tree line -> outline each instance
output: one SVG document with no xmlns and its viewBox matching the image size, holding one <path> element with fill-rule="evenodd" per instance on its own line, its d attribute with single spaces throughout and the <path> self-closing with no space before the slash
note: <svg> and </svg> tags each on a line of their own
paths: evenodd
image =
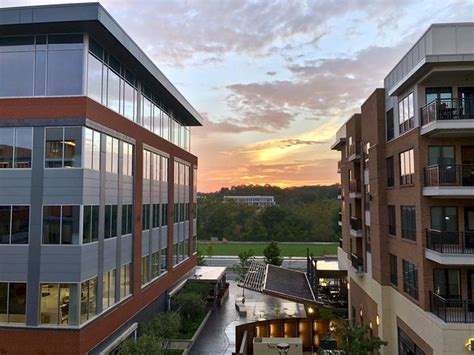
<svg viewBox="0 0 474 355">
<path fill-rule="evenodd" d="M 340 204 L 337 198 L 337 185 L 327 186 L 311 186 L 283 189 L 275 186 L 243 185 L 230 188 L 224 188 L 214 193 L 198 194 L 198 235 L 201 240 L 215 238 L 220 240 L 225 239 L 233 241 L 282 241 L 286 242 L 323 241 L 336 241 L 338 237 L 338 227 L 337 223 Z M 276 206 L 260 208 L 231 201 L 223 201 L 223 196 L 243 196 L 246 195 L 270 195 L 275 197 Z"/>
</svg>

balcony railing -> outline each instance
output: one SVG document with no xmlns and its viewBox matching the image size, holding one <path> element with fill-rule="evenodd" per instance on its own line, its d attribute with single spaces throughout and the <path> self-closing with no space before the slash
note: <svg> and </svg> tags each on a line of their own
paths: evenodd
<svg viewBox="0 0 474 355">
<path fill-rule="evenodd" d="M 349 192 L 352 193 L 359 193 L 361 192 L 360 185 L 359 181 L 357 180 L 353 180 L 349 182 Z"/>
<path fill-rule="evenodd" d="M 361 230 L 361 219 L 356 217 L 351 217 L 350 220 L 350 225 L 352 230 L 356 230 L 357 231 Z"/>
<path fill-rule="evenodd" d="M 451 120 L 474 119 L 474 99 L 467 99 L 454 98 L 450 99 L 439 99 L 435 100 L 421 108 L 422 125 L 439 120 Z"/>
<path fill-rule="evenodd" d="M 445 322 L 448 323 L 474 323 L 474 301 L 469 300 L 455 299 L 446 299 L 434 293 L 430 292 L 430 312 L 434 314 Z"/>
<path fill-rule="evenodd" d="M 448 186 L 474 186 L 474 164 L 470 164 L 456 165 L 432 165 L 425 168 L 425 187 Z"/>
<path fill-rule="evenodd" d="M 361 272 L 363 271 L 363 262 L 361 257 L 357 256 L 357 255 L 352 253 L 351 256 L 351 261 L 352 267 L 356 269 L 356 271 Z"/>
<path fill-rule="evenodd" d="M 349 145 L 348 150 L 348 157 L 350 157 L 354 155 L 360 155 L 361 151 L 360 145 L 358 144 L 354 144 L 354 143 L 351 145 Z"/>
<path fill-rule="evenodd" d="M 426 248 L 435 251 L 439 253 L 458 254 L 474 254 L 474 232 L 451 232 L 435 230 L 431 229 L 426 229 Z"/>
</svg>

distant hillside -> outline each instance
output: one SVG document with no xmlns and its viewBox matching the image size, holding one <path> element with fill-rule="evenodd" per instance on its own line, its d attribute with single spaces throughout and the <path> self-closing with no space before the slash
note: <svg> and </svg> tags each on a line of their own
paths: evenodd
<svg viewBox="0 0 474 355">
<path fill-rule="evenodd" d="M 299 187 L 281 188 L 276 186 L 266 185 L 245 185 L 233 186 L 230 188 L 222 188 L 220 191 L 212 193 L 200 193 L 200 195 L 207 196 L 212 196 L 216 197 L 231 196 L 266 195 L 274 196 L 277 204 L 284 204 L 303 203 L 305 204 L 314 202 L 320 200 L 331 199 L 337 199 L 337 189 L 338 185 L 325 186 L 307 186 Z"/>
<path fill-rule="evenodd" d="M 200 239 L 209 239 L 213 238 L 240 241 L 265 241 L 269 240 L 298 242 L 307 241 L 337 241 L 339 228 L 337 224 L 337 216 L 340 206 L 337 196 L 337 185 L 327 186 L 310 186 L 290 188 L 282 188 L 271 186 L 242 185 L 229 188 L 224 188 L 214 193 L 199 193 L 198 214 L 198 234 Z M 229 195 L 235 196 L 256 195 L 274 195 L 277 206 L 262 209 L 233 202 L 223 202 L 223 197 Z"/>
</svg>

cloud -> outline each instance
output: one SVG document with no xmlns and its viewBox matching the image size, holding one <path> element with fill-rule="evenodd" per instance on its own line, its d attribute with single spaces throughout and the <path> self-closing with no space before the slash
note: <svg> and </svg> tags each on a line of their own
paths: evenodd
<svg viewBox="0 0 474 355">
<path fill-rule="evenodd" d="M 277 72 L 275 71 L 268 71 L 267 70 L 266 75 L 271 76 L 273 76 L 277 74 Z"/>
</svg>

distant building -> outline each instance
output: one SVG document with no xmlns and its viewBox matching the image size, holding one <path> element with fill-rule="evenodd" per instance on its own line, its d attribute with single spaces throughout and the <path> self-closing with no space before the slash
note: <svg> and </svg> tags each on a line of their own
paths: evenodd
<svg viewBox="0 0 474 355">
<path fill-rule="evenodd" d="M 250 206 L 265 207 L 273 206 L 277 204 L 275 202 L 274 200 L 274 196 L 224 196 L 224 201 L 228 201 L 230 200 L 235 202 L 242 203 L 246 204 Z"/>
</svg>

